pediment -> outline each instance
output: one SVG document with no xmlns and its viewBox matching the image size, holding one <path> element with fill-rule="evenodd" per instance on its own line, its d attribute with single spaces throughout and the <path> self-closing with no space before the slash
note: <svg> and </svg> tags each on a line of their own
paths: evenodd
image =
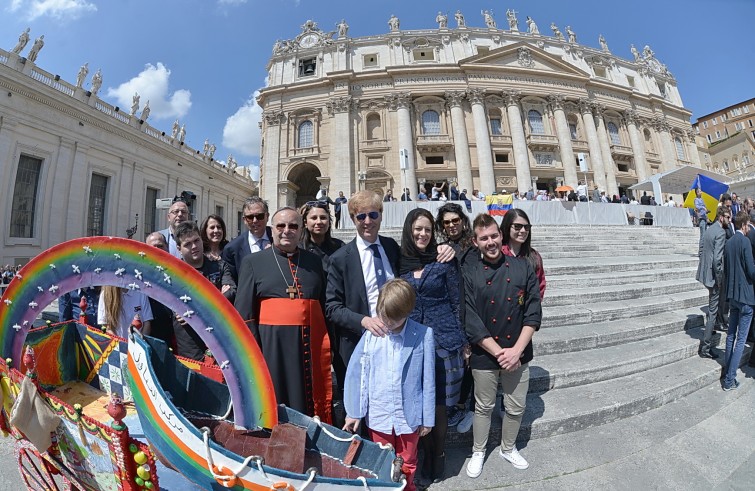
<svg viewBox="0 0 755 491">
<path fill-rule="evenodd" d="M 577 67 L 531 44 L 524 42 L 519 42 L 514 44 L 505 46 L 468 58 L 459 63 L 461 68 L 477 68 L 490 67 L 522 69 L 550 72 L 583 77 L 589 77 L 589 74 Z"/>
</svg>

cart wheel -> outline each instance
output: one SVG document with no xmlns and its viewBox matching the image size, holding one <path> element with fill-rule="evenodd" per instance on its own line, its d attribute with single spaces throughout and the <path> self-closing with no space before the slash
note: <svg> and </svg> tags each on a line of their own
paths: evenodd
<svg viewBox="0 0 755 491">
<path fill-rule="evenodd" d="M 38 452 L 34 448 L 22 447 L 18 449 L 18 457 L 19 471 L 29 491 L 60 491 L 74 489 L 68 481 L 60 475 L 58 470 Z M 53 474 L 58 474 L 55 478 Z"/>
</svg>

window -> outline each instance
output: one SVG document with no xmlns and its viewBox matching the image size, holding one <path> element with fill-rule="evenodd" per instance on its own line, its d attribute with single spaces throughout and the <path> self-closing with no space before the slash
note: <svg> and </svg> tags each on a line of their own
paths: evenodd
<svg viewBox="0 0 755 491">
<path fill-rule="evenodd" d="M 712 137 L 709 133 L 707 136 L 706 134 L 706 138 L 708 142 L 708 143 L 712 143 Z"/>
<path fill-rule="evenodd" d="M 599 66 L 594 66 L 593 69 L 594 67 L 595 76 L 601 78 L 607 78 L 606 70 L 605 67 Z"/>
<path fill-rule="evenodd" d="M 308 148 L 313 146 L 314 137 L 313 132 L 313 125 L 312 121 L 307 120 L 302 122 L 299 126 L 298 131 L 298 148 Z"/>
<path fill-rule="evenodd" d="M 725 113 L 723 114 L 721 114 L 721 121 L 723 122 L 727 121 L 727 117 Z"/>
<path fill-rule="evenodd" d="M 723 170 L 728 172 L 729 170 L 729 165 L 728 160 L 725 159 L 723 162 Z"/>
<path fill-rule="evenodd" d="M 717 119 L 715 116 L 712 120 L 712 124 L 715 125 L 717 125 Z"/>
<path fill-rule="evenodd" d="M 36 201 L 42 164 L 42 160 L 21 154 L 15 181 L 11 215 L 10 232 L 10 237 L 29 238 L 34 237 L 34 230 L 36 215 Z"/>
<path fill-rule="evenodd" d="M 531 134 L 545 134 L 544 126 L 542 117 L 541 113 L 533 109 L 528 111 L 528 121 Z"/>
<path fill-rule="evenodd" d="M 658 85 L 661 96 L 665 97 L 663 98 L 668 98 L 667 90 L 666 85 L 665 83 L 659 82 Z"/>
<path fill-rule="evenodd" d="M 745 155 L 744 154 L 742 158 L 743 162 L 743 165 L 746 166 L 750 164 L 750 161 L 749 156 Z"/>
<path fill-rule="evenodd" d="M 676 149 L 677 157 L 680 160 L 685 160 L 685 155 L 683 142 L 682 142 L 681 138 L 675 136 L 674 140 Z"/>
<path fill-rule="evenodd" d="M 738 131 L 740 131 L 744 129 L 744 123 L 742 122 L 736 122 L 735 125 L 735 129 Z"/>
<path fill-rule="evenodd" d="M 366 124 L 367 136 L 368 140 L 378 139 L 382 136 L 381 131 L 381 119 L 378 114 L 372 113 L 367 116 Z"/>
<path fill-rule="evenodd" d="M 429 165 L 443 165 L 444 163 L 444 158 L 441 156 L 427 156 L 426 159 L 426 164 Z"/>
<path fill-rule="evenodd" d="M 502 135 L 502 130 L 501 119 L 499 118 L 491 118 L 490 121 L 491 134 L 494 135 Z"/>
<path fill-rule="evenodd" d="M 363 56 L 363 66 L 366 67 L 377 67 L 378 65 L 378 58 L 377 54 L 367 54 Z"/>
<path fill-rule="evenodd" d="M 708 127 L 708 123 L 709 122 L 705 121 L 701 124 L 703 125 L 703 129 L 707 129 Z"/>
<path fill-rule="evenodd" d="M 635 83 L 635 78 L 632 76 L 627 76 L 627 81 L 629 86 L 634 88 L 636 86 Z"/>
<path fill-rule="evenodd" d="M 414 49 L 414 61 L 430 61 L 434 60 L 434 50 L 430 49 Z"/>
<path fill-rule="evenodd" d="M 224 219 L 224 207 L 220 205 L 216 205 L 215 208 L 215 214 L 219 216 Z"/>
<path fill-rule="evenodd" d="M 731 113 L 732 117 L 739 116 L 742 114 L 742 109 L 740 108 L 736 108 L 731 111 Z"/>
<path fill-rule="evenodd" d="M 151 187 L 147 187 L 145 200 L 144 221 L 143 225 L 144 231 L 144 239 L 153 231 L 157 230 L 157 213 L 156 202 L 159 197 L 159 190 Z"/>
<path fill-rule="evenodd" d="M 716 139 L 720 139 L 721 137 L 720 131 L 717 130 L 715 133 Z"/>
<path fill-rule="evenodd" d="M 508 163 L 509 161 L 509 157 L 508 153 L 496 153 L 495 156 L 495 162 L 498 163 Z"/>
<path fill-rule="evenodd" d="M 299 77 L 314 76 L 316 72 L 316 58 L 310 58 L 304 59 L 299 61 L 298 69 L 298 73 Z"/>
<path fill-rule="evenodd" d="M 421 124 L 422 122 L 422 135 L 440 135 L 440 120 L 439 115 L 436 111 L 432 110 L 427 110 L 422 113 Z"/>
<path fill-rule="evenodd" d="M 536 166 L 543 167 L 553 167 L 554 165 L 553 159 L 553 155 L 549 153 L 536 153 L 534 154 Z"/>
<path fill-rule="evenodd" d="M 612 144 L 619 145 L 621 144 L 621 142 L 618 129 L 615 123 L 611 122 L 607 122 L 607 128 L 611 142 Z"/>
<path fill-rule="evenodd" d="M 745 114 L 749 113 L 749 106 L 743 106 L 743 111 Z"/>
<path fill-rule="evenodd" d="M 753 123 L 751 119 L 748 119 L 748 123 L 749 127 L 753 127 Z"/>
<path fill-rule="evenodd" d="M 88 210 L 87 236 L 100 236 L 104 235 L 104 225 L 106 198 L 109 177 L 97 174 L 92 174 Z"/>
</svg>

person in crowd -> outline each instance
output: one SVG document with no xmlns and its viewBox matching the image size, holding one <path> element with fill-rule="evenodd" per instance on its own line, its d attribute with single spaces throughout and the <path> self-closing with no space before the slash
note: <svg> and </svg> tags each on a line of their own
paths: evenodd
<svg viewBox="0 0 755 491">
<path fill-rule="evenodd" d="M 540 327 L 542 311 L 536 273 L 529 260 L 516 257 L 507 257 L 502 253 L 503 237 L 494 218 L 486 214 L 479 214 L 473 222 L 474 242 L 480 254 L 467 254 L 462 265 L 465 299 L 464 315 L 466 334 L 472 346 L 470 362 L 475 384 L 474 392 L 476 401 L 473 428 L 473 453 L 465 471 L 472 479 L 481 475 L 488 439 L 492 412 L 495 404 L 499 380 L 503 389 L 505 406 L 499 455 L 518 469 L 526 469 L 529 464 L 516 448 L 515 444 L 525 409 L 529 382 L 529 363 L 533 357 L 532 336 Z M 518 216 L 511 224 L 526 225 Z"/>
<path fill-rule="evenodd" d="M 522 209 L 514 208 L 507 212 L 503 219 L 501 224 L 502 242 L 503 242 L 502 251 L 505 256 L 523 258 L 527 260 L 535 272 L 538 280 L 539 291 L 541 300 L 544 296 L 546 288 L 546 280 L 542 258 L 540 254 L 531 246 L 531 223 L 526 213 Z"/>
<path fill-rule="evenodd" d="M 405 201 L 412 201 L 410 191 L 408 188 L 405 188 L 403 194 L 402 194 L 400 199 L 402 202 Z"/>
<path fill-rule="evenodd" d="M 420 187 L 417 197 L 417 201 L 428 201 L 428 197 L 426 193 L 424 188 Z"/>
<path fill-rule="evenodd" d="M 149 303 L 152 311 L 153 317 L 151 324 L 151 336 L 165 341 L 167 345 L 177 352 L 176 340 L 173 327 L 173 323 L 175 316 L 170 308 L 169 308 L 153 298 L 149 298 Z M 168 246 L 163 235 L 157 231 L 147 236 L 145 243 L 158 249 L 168 252 Z"/>
<path fill-rule="evenodd" d="M 159 231 L 164 237 L 168 245 L 168 250 L 171 255 L 180 259 L 181 256 L 176 243 L 174 235 L 176 228 L 179 224 L 190 220 L 191 218 L 189 207 L 185 201 L 180 197 L 176 197 L 170 207 L 167 215 L 168 223 L 168 228 Z"/>
<path fill-rule="evenodd" d="M 472 246 L 472 234 L 471 225 L 468 217 L 464 212 L 461 206 L 455 203 L 446 203 L 438 209 L 435 222 L 436 235 L 440 244 L 447 244 L 454 249 L 456 256 L 460 258 L 467 249 Z"/>
<path fill-rule="evenodd" d="M 238 283 L 238 269 L 243 259 L 248 255 L 259 252 L 271 246 L 272 230 L 266 226 L 269 216 L 268 203 L 258 196 L 254 196 L 246 199 L 243 206 L 243 219 L 248 229 L 230 242 L 223 250 L 222 259 L 229 265 L 234 282 Z"/>
<path fill-rule="evenodd" d="M 258 344 L 269 369 L 278 403 L 312 416 L 317 415 L 325 422 L 331 423 L 332 386 L 330 344 L 322 308 L 325 290 L 325 275 L 320 257 L 299 247 L 303 227 L 302 216 L 292 207 L 283 207 L 272 215 L 273 246 L 257 254 L 246 255 L 241 264 L 235 307 L 248 325 Z"/>
<path fill-rule="evenodd" d="M 709 212 L 702 197 L 701 189 L 696 187 L 695 192 L 694 207 L 697 224 L 700 230 L 699 246 L 698 251 L 698 256 L 702 255 L 703 239 L 708 224 L 708 220 L 707 216 Z M 643 198 L 647 195 L 643 192 Z"/>
<path fill-rule="evenodd" d="M 87 305 L 85 312 L 87 319 L 87 323 L 92 324 L 97 320 L 98 305 L 101 289 L 95 285 L 94 287 L 85 287 L 79 288 L 65 294 L 58 298 L 58 302 L 59 322 L 72 321 L 78 321 L 81 313 L 80 302 L 82 297 L 86 298 Z"/>
<path fill-rule="evenodd" d="M 640 199 L 640 203 L 643 205 L 649 205 L 651 204 L 650 197 L 649 198 L 646 191 L 643 191 L 643 194 L 641 198 Z M 699 192 L 699 188 L 698 191 L 698 197 L 700 196 Z"/>
<path fill-rule="evenodd" d="M 301 246 L 306 250 L 315 254 L 321 258 L 323 263 L 323 269 L 327 271 L 330 255 L 345 245 L 342 240 L 332 237 L 331 230 L 332 220 L 325 203 L 317 201 L 309 201 L 300 210 L 304 225 Z"/>
<path fill-rule="evenodd" d="M 200 236 L 202 240 L 205 253 L 209 259 L 217 261 L 221 259 L 221 254 L 224 248 L 228 244 L 227 235 L 227 230 L 226 225 L 222 217 L 218 215 L 212 214 L 207 216 L 200 227 Z"/>
<path fill-rule="evenodd" d="M 445 181 L 441 183 L 436 183 L 431 189 L 431 200 L 434 201 L 438 201 L 440 197 L 440 193 L 446 188 L 447 184 Z"/>
<path fill-rule="evenodd" d="M 102 286 L 98 302 L 97 321 L 99 325 L 104 327 L 109 334 L 127 339 L 129 328 L 134 320 L 137 313 L 142 323 L 141 331 L 145 335 L 151 335 L 151 323 L 153 316 L 147 296 L 140 292 L 113 286 Z"/>
<path fill-rule="evenodd" d="M 699 350 L 699 357 L 715 359 L 719 356 L 711 351 L 711 343 L 713 331 L 716 324 L 720 327 L 723 321 L 723 316 L 719 314 L 719 307 L 721 303 L 721 295 L 726 296 L 724 269 L 724 248 L 726 241 L 725 230 L 728 226 L 731 219 L 731 210 L 727 207 L 720 207 L 717 211 L 716 220 L 706 230 L 703 239 L 703 247 L 699 260 L 696 279 L 708 289 L 709 299 L 707 318 L 704 334 Z"/>
<path fill-rule="evenodd" d="M 342 207 L 346 204 L 348 200 L 344 195 L 343 191 L 339 191 L 339 195 L 336 199 L 334 203 L 335 223 L 335 228 L 337 229 L 341 228 L 341 221 Z"/>
<path fill-rule="evenodd" d="M 416 471 L 419 438 L 428 434 L 435 425 L 435 359 L 431 354 L 435 349 L 432 329 L 409 318 L 415 303 L 415 293 L 411 285 L 400 279 L 393 279 L 386 282 L 378 297 L 377 308 L 378 317 L 387 328 L 386 335 L 375 335 L 368 331 L 359 340 L 355 352 L 361 355 L 352 357 L 348 366 L 345 391 L 346 421 L 343 429 L 355 433 L 359 430 L 361 418 L 365 419 L 369 435 L 374 442 L 392 445 L 396 452 L 403 460 L 402 470 L 406 477 L 406 490 L 415 491 L 414 476 Z"/>
<path fill-rule="evenodd" d="M 724 253 L 727 288 L 727 297 L 729 301 L 730 311 L 723 370 L 724 377 L 722 385 L 724 392 L 739 388 L 739 383 L 736 378 L 753 315 L 753 306 L 755 306 L 755 292 L 752 287 L 755 282 L 755 266 L 750 242 L 745 236 L 749 228 L 749 216 L 741 210 L 734 218 L 735 234 L 726 244 Z"/>
<path fill-rule="evenodd" d="M 470 199 L 472 201 L 479 201 L 484 199 L 480 197 L 480 195 L 479 190 L 475 189 L 474 188 Z"/>
<path fill-rule="evenodd" d="M 445 192 L 441 191 L 439 194 L 438 201 L 446 202 L 448 199 L 446 196 Z"/>
<path fill-rule="evenodd" d="M 632 196 L 629 204 L 634 205 L 638 205 L 639 203 L 636 198 L 635 196 Z"/>
<path fill-rule="evenodd" d="M 392 202 L 393 200 L 392 190 L 388 189 L 390 190 L 387 190 L 383 199 L 384 202 Z"/>
<path fill-rule="evenodd" d="M 215 286 L 229 302 L 233 303 L 236 292 L 236 285 L 233 279 L 228 265 L 220 259 L 214 260 L 205 256 L 203 242 L 196 224 L 192 222 L 186 222 L 178 226 L 175 233 L 176 238 L 183 261 L 194 268 Z M 177 312 L 173 323 L 178 355 L 196 360 L 209 362 L 207 348 L 203 340 L 197 334 L 185 319 L 181 316 L 181 312 Z"/>
<path fill-rule="evenodd" d="M 621 196 L 620 200 L 622 204 L 629 204 L 630 200 L 629 199 L 625 193 L 624 192 Z"/>
<path fill-rule="evenodd" d="M 449 189 L 449 193 L 448 198 L 452 201 L 457 201 L 461 198 L 459 196 L 458 185 L 456 182 L 452 182 L 450 187 Z"/>
<path fill-rule="evenodd" d="M 731 210 L 733 217 L 737 215 L 741 208 L 738 198 L 737 194 L 733 192 L 731 194 Z"/>
<path fill-rule="evenodd" d="M 718 207 L 725 206 L 731 208 L 732 206 L 732 198 L 727 192 L 721 195 L 718 205 Z M 736 231 L 733 219 L 729 224 L 729 227 L 725 229 L 727 241 L 728 240 L 733 237 Z"/>
</svg>

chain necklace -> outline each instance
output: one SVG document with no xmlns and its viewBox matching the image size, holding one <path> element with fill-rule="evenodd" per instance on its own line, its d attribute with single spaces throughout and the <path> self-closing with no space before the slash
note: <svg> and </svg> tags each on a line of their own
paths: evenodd
<svg viewBox="0 0 755 491">
<path fill-rule="evenodd" d="M 294 269 L 292 272 L 292 276 L 293 284 L 289 285 L 283 272 L 277 257 L 277 253 L 274 253 L 275 257 L 275 261 L 283 280 L 286 285 L 286 291 L 289 295 L 290 299 L 295 299 L 295 296 L 298 292 L 296 287 L 298 270 L 299 265 L 300 255 L 297 257 L 297 261 Z M 290 264 L 290 259 L 287 258 Z"/>
</svg>

